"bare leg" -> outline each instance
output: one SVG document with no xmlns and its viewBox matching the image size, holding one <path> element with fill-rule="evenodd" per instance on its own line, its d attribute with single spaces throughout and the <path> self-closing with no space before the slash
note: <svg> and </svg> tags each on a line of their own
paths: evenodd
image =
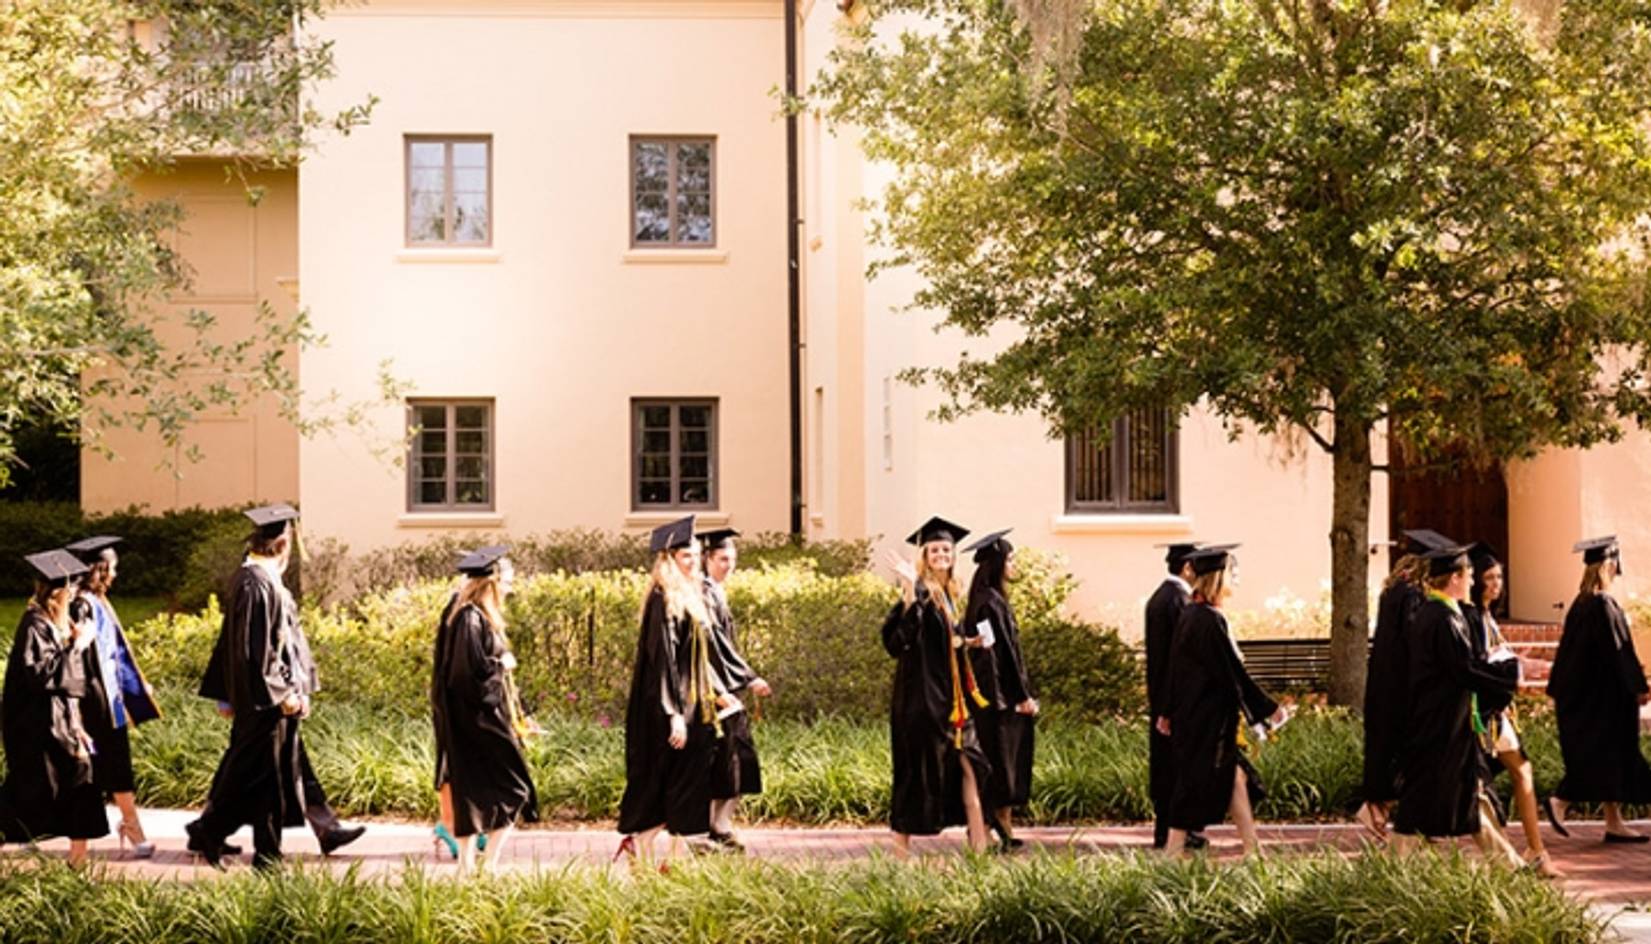
<svg viewBox="0 0 1651 944">
<path fill-rule="evenodd" d="M 1515 801 L 1525 837 L 1529 855 L 1533 857 L 1543 854 L 1545 850 L 1541 836 L 1538 810 L 1531 764 L 1517 751 L 1507 751 L 1499 754 L 1499 758 L 1508 772 L 1513 783 Z"/>
<path fill-rule="evenodd" d="M 711 827 L 714 832 L 725 835 L 733 833 L 733 820 L 738 802 L 738 797 L 711 801 Z"/>
<path fill-rule="evenodd" d="M 969 848 L 978 854 L 987 850 L 988 836 L 974 770 L 967 758 L 961 759 L 963 800 L 967 826 L 967 840 Z"/>
<path fill-rule="evenodd" d="M 457 838 L 460 850 L 459 857 L 459 876 L 467 877 L 477 870 L 475 842 L 476 836 L 470 835 Z"/>
<path fill-rule="evenodd" d="M 1013 839 L 1012 815 L 1013 809 L 1010 807 L 1000 807 L 995 812 L 995 820 L 1001 827 L 1004 835 L 1009 841 Z"/>
<path fill-rule="evenodd" d="M 450 833 L 454 827 L 454 810 L 450 783 L 443 783 L 438 791 L 439 815 L 439 821 Z"/>
<path fill-rule="evenodd" d="M 492 831 L 487 834 L 487 849 L 485 855 L 477 866 L 478 872 L 486 872 L 493 863 L 502 860 L 505 845 L 513 835 L 513 827 L 507 826 L 500 829 Z"/>
<path fill-rule="evenodd" d="M 1620 804 L 1616 802 L 1607 802 L 1602 804 L 1605 816 L 1605 828 L 1607 833 L 1619 835 L 1634 835 L 1633 831 L 1629 829 L 1622 815 Z"/>
<path fill-rule="evenodd" d="M 910 846 L 910 835 L 898 832 L 893 832 L 893 849 L 896 858 L 903 861 L 911 858 Z"/>
<path fill-rule="evenodd" d="M 1163 852 L 1166 858 L 1175 859 L 1185 858 L 1185 850 L 1187 831 L 1171 827 L 1167 832 L 1167 837 Z"/>
<path fill-rule="evenodd" d="M 1233 791 L 1230 803 L 1229 812 L 1239 833 L 1247 856 L 1259 855 L 1260 851 L 1259 839 L 1253 814 L 1247 792 L 1247 776 L 1242 766 L 1235 770 Z"/>
<path fill-rule="evenodd" d="M 88 841 L 84 839 L 71 839 L 69 849 L 67 861 L 70 866 L 80 866 L 86 862 L 88 855 Z"/>
<path fill-rule="evenodd" d="M 1418 852 L 1424 844 L 1423 838 L 1418 835 L 1393 833 L 1390 843 L 1390 848 L 1398 856 L 1411 856 Z"/>
<path fill-rule="evenodd" d="M 134 844 L 144 842 L 146 837 L 139 818 L 134 796 L 132 792 L 113 793 L 113 799 L 120 813 L 128 837 Z"/>
</svg>

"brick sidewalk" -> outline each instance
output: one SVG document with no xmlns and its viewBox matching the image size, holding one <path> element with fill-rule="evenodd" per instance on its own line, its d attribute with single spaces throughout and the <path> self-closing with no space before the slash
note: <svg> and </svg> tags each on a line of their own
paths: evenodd
<svg viewBox="0 0 1651 944">
<path fill-rule="evenodd" d="M 1562 888 L 1602 907 L 1651 902 L 1651 845 L 1603 845 L 1601 822 L 1571 823 L 1572 839 L 1544 834 L 1558 867 L 1566 873 Z M 364 838 L 329 859 L 320 858 L 313 836 L 305 829 L 288 830 L 285 842 L 289 858 L 310 865 L 322 862 L 339 871 L 358 864 L 366 875 L 392 875 L 411 862 L 441 874 L 457 872 L 455 863 L 444 851 L 436 857 L 428 825 L 372 821 Z M 774 861 L 842 861 L 860 859 L 889 848 L 889 833 L 880 829 L 754 828 L 742 832 L 750 857 Z M 143 861 L 123 857 L 113 836 L 93 843 L 93 857 L 117 874 L 134 878 L 190 880 L 216 874 L 184 850 L 184 824 L 195 815 L 189 811 L 145 810 L 142 821 L 159 849 L 154 859 Z M 610 827 L 519 830 L 508 846 L 504 870 L 514 872 L 580 863 L 601 867 L 609 862 L 619 839 Z M 1027 828 L 1018 832 L 1031 846 L 1053 850 L 1073 849 L 1083 854 L 1150 851 L 1150 828 L 1141 826 Z M 1281 825 L 1262 828 L 1263 849 L 1272 854 L 1334 849 L 1350 855 L 1364 849 L 1364 833 L 1353 825 Z M 952 855 L 962 848 L 962 830 L 955 829 L 940 837 L 914 839 L 914 850 L 923 855 Z M 1216 857 L 1233 858 L 1241 852 L 1235 830 L 1224 825 L 1208 831 Z M 50 857 L 65 855 L 68 842 L 54 839 L 40 847 Z M 250 852 L 250 833 L 245 830 L 233 838 Z M 1637 830 L 1651 835 L 1651 821 L 1635 823 Z M 20 846 L 7 846 L 5 855 L 20 855 Z M 1508 831 L 1519 846 L 1518 829 Z M 663 852 L 667 841 L 661 836 L 659 850 Z"/>
</svg>

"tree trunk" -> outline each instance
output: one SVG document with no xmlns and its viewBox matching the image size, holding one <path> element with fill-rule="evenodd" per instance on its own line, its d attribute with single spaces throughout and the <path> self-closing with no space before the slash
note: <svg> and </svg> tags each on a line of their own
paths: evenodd
<svg viewBox="0 0 1651 944">
<path fill-rule="evenodd" d="M 1370 443 L 1371 426 L 1337 412 L 1335 416 L 1332 518 L 1330 536 L 1332 559 L 1332 597 L 1329 694 L 1331 705 L 1362 706 L 1367 670 L 1369 627 L 1368 571 L 1372 462 Z"/>
</svg>

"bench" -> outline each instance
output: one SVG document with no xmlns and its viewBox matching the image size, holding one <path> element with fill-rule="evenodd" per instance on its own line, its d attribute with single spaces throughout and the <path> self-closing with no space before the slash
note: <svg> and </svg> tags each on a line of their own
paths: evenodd
<svg viewBox="0 0 1651 944">
<path fill-rule="evenodd" d="M 1247 671 L 1255 682 L 1263 688 L 1270 690 L 1303 689 L 1323 690 L 1327 687 L 1330 668 L 1330 639 L 1253 639 L 1238 641 L 1238 648 L 1243 655 Z"/>
</svg>

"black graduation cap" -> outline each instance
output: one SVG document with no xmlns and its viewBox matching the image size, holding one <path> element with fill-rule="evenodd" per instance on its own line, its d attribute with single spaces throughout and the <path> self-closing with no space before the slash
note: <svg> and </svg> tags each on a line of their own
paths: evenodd
<svg viewBox="0 0 1651 944">
<path fill-rule="evenodd" d="M 740 536 L 740 532 L 732 528 L 720 528 L 703 533 L 698 536 L 705 551 L 717 550 L 731 543 L 732 539 Z"/>
<path fill-rule="evenodd" d="M 1153 545 L 1155 548 L 1166 549 L 1165 563 L 1172 568 L 1178 571 L 1180 567 L 1191 554 L 1199 548 L 1199 544 L 1195 542 L 1179 542 L 1177 543 L 1166 543 Z"/>
<path fill-rule="evenodd" d="M 693 542 L 696 516 L 690 515 L 655 529 L 651 534 L 650 553 L 666 552 L 689 546 Z"/>
<path fill-rule="evenodd" d="M 969 546 L 963 549 L 964 554 L 984 550 L 994 547 L 1008 534 L 1014 529 L 1010 528 L 992 532 L 984 536 Z"/>
<path fill-rule="evenodd" d="M 509 545 L 495 545 L 484 547 L 471 552 L 463 557 L 456 565 L 458 572 L 467 576 L 482 577 L 489 576 L 497 572 L 497 564 L 508 553 Z"/>
<path fill-rule="evenodd" d="M 1411 529 L 1401 532 L 1407 540 L 1406 553 L 1426 556 L 1429 551 L 1458 546 L 1454 540 L 1430 529 Z"/>
<path fill-rule="evenodd" d="M 288 528 L 288 523 L 298 518 L 298 512 L 290 505 L 284 503 L 247 510 L 244 515 L 251 520 L 256 529 L 263 537 L 272 538 L 278 537 Z"/>
<path fill-rule="evenodd" d="M 1205 575 L 1226 569 L 1236 562 L 1236 555 L 1231 553 L 1239 544 L 1213 545 L 1197 548 L 1185 555 L 1185 559 L 1192 563 L 1195 575 Z"/>
<path fill-rule="evenodd" d="M 908 543 L 920 546 L 935 541 L 942 540 L 957 543 L 969 534 L 968 530 L 943 518 L 936 516 L 929 519 L 906 539 Z"/>
<path fill-rule="evenodd" d="M 89 564 L 96 562 L 104 551 L 122 543 L 123 538 L 109 535 L 102 535 L 82 539 L 65 546 L 64 549 L 82 561 Z"/>
<path fill-rule="evenodd" d="M 1615 534 L 1604 537 L 1584 540 L 1576 543 L 1573 548 L 1573 552 L 1582 552 L 1584 563 L 1589 564 L 1595 564 L 1611 558 L 1617 559 L 1620 571 L 1620 548 Z"/>
<path fill-rule="evenodd" d="M 1429 577 L 1438 577 L 1447 575 L 1472 565 L 1469 546 L 1450 545 L 1429 550 L 1422 556 L 1429 561 Z"/>
<path fill-rule="evenodd" d="M 56 549 L 28 555 L 24 558 L 44 582 L 53 587 L 60 587 L 89 572 L 89 568 L 72 554 L 65 550 Z"/>
<path fill-rule="evenodd" d="M 1487 542 L 1480 541 L 1468 546 L 1468 553 L 1475 570 L 1481 573 L 1501 563 L 1500 554 L 1494 546 Z"/>
</svg>

